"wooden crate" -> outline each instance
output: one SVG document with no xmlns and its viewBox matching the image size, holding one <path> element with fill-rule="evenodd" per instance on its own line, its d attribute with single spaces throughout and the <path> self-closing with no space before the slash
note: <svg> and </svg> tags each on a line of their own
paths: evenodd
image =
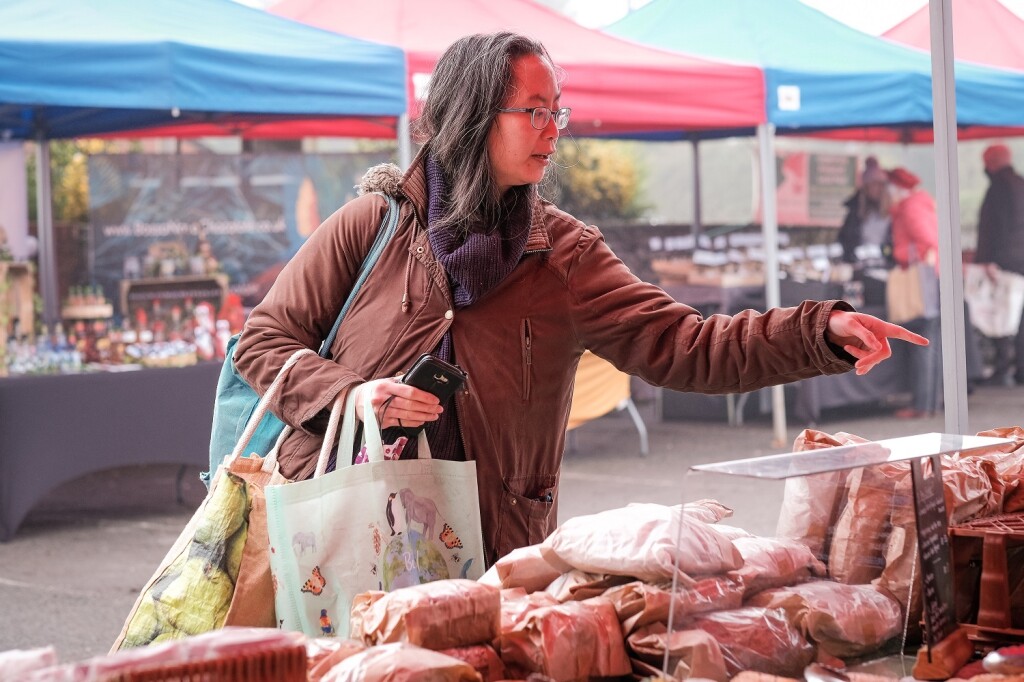
<svg viewBox="0 0 1024 682">
<path fill-rule="evenodd" d="M 976 519 L 949 528 L 958 617 L 968 617 L 960 623 L 971 639 L 980 642 L 1024 642 L 1024 629 L 1011 621 L 1010 578 L 1013 567 L 1008 560 L 1008 549 L 1024 546 L 1024 513 L 1013 513 Z"/>
</svg>

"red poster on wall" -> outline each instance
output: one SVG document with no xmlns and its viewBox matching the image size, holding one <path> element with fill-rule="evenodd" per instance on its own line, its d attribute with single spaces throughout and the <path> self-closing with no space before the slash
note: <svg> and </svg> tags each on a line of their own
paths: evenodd
<svg viewBox="0 0 1024 682">
<path fill-rule="evenodd" d="M 778 223 L 785 226 L 839 227 L 844 215 L 844 202 L 854 192 L 858 157 L 845 155 L 808 153 L 804 152 L 781 152 L 776 155 L 776 176 Z M 760 220 L 761 210 L 759 205 L 756 220 Z"/>
</svg>

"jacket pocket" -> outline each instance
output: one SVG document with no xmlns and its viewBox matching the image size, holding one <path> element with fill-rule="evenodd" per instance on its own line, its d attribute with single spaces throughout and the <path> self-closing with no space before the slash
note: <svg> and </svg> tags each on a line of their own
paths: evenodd
<svg viewBox="0 0 1024 682">
<path fill-rule="evenodd" d="M 554 529 L 555 509 L 554 499 L 556 476 L 537 474 L 504 478 L 495 548 L 498 556 L 503 556 L 517 548 L 542 542 Z"/>
<path fill-rule="evenodd" d="M 522 397 L 524 401 L 530 399 L 532 370 L 532 342 L 533 344 L 531 324 L 529 318 L 523 318 L 521 325 L 522 367 Z"/>
</svg>

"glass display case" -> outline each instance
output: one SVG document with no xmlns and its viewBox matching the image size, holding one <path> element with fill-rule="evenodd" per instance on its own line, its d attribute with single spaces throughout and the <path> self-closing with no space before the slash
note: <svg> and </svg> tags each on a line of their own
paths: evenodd
<svg viewBox="0 0 1024 682">
<path fill-rule="evenodd" d="M 968 522 L 998 517 L 1015 504 L 1018 458 L 1006 456 L 1021 444 L 1008 438 L 931 433 L 871 442 L 848 435 L 804 431 L 791 453 L 694 465 L 684 477 L 674 543 L 676 568 L 671 584 L 663 586 L 672 597 L 664 624 L 626 634 L 628 650 L 645 652 L 644 662 L 667 677 L 727 679 L 747 670 L 793 678 L 838 679 L 850 671 L 867 671 L 891 677 L 953 678 L 974 652 L 1001 640 L 978 637 L 978 629 L 962 626 L 966 619 L 988 617 L 978 613 L 979 573 L 966 570 L 978 552 L 962 548 L 957 571 L 950 552 L 950 528 Z M 1014 605 L 1009 599 L 997 615 L 1008 619 Z"/>
</svg>

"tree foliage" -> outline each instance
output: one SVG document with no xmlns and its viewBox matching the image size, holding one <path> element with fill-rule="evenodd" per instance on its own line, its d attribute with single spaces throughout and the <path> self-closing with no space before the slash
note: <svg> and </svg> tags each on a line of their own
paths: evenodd
<svg viewBox="0 0 1024 682">
<path fill-rule="evenodd" d="M 88 154 L 109 152 L 114 143 L 103 140 L 89 139 L 78 140 L 56 140 L 50 142 L 50 158 L 54 221 L 61 223 L 85 223 L 88 219 Z M 36 156 L 34 152 L 27 155 L 26 159 L 28 178 L 30 221 L 36 222 L 37 216 Z"/>
<path fill-rule="evenodd" d="M 559 143 L 558 152 L 553 159 L 555 168 L 545 186 L 545 193 L 562 209 L 585 221 L 634 220 L 641 217 L 646 207 L 642 200 L 642 171 L 635 143 L 622 141 L 563 138 Z"/>
</svg>

